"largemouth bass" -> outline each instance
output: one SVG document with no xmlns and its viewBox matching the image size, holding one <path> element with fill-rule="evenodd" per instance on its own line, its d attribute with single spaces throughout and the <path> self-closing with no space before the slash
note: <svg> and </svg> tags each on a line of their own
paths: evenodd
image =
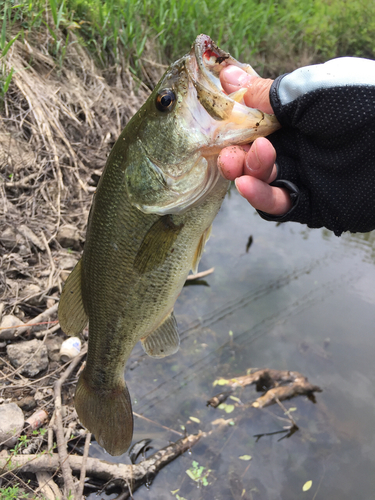
<svg viewBox="0 0 375 500">
<path fill-rule="evenodd" d="M 133 429 L 131 400 L 124 379 L 125 364 L 135 344 L 140 340 L 146 353 L 152 357 L 159 358 L 175 353 L 180 346 L 173 306 L 190 270 L 196 270 L 211 229 L 211 225 L 221 205 L 229 184 L 219 173 L 216 164 L 219 151 L 227 145 L 249 143 L 259 136 L 266 136 L 280 127 L 275 117 L 247 107 L 241 103 L 245 90 L 227 96 L 223 91 L 218 77 L 224 65 L 233 64 L 256 76 L 251 66 L 240 63 L 215 45 L 207 35 L 199 35 L 189 53 L 170 66 L 146 102 L 128 123 L 111 151 L 92 203 L 83 255 L 64 286 L 59 307 L 59 319 L 63 331 L 69 335 L 78 335 L 89 321 L 89 340 L 86 366 L 78 381 L 75 396 L 75 405 L 80 420 L 94 435 L 99 444 L 112 455 L 121 455 L 131 444 Z"/>
</svg>

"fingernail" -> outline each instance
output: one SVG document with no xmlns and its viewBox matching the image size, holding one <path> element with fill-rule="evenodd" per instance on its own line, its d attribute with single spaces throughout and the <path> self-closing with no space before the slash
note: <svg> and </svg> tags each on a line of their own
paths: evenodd
<svg viewBox="0 0 375 500">
<path fill-rule="evenodd" d="M 235 180 L 235 184 L 236 188 L 238 191 L 240 195 L 244 197 L 244 195 L 241 191 L 240 187 L 239 186 L 239 178 L 236 178 Z"/>
<path fill-rule="evenodd" d="M 239 87 L 243 86 L 248 80 L 249 75 L 239 67 L 233 65 L 229 65 L 223 70 L 223 74 L 222 77 L 223 81 L 229 84 Z"/>
<path fill-rule="evenodd" d="M 251 148 L 245 158 L 246 167 L 247 167 L 249 171 L 257 171 L 261 168 L 261 163 L 258 154 L 256 140 L 251 146 Z M 251 155 L 255 155 L 256 159 L 256 162 L 252 157 L 251 159 Z"/>
</svg>

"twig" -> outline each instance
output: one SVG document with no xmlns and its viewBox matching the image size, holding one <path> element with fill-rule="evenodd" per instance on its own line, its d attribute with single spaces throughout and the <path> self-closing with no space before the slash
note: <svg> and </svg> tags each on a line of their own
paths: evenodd
<svg viewBox="0 0 375 500">
<path fill-rule="evenodd" d="M 169 67 L 168 66 L 163 64 L 157 63 L 146 58 L 140 58 L 144 61 L 153 66 L 163 68 L 165 69 Z"/>
<path fill-rule="evenodd" d="M 289 411 L 281 402 L 276 396 L 275 399 L 275 400 L 277 404 L 281 407 L 284 412 L 285 415 L 287 415 L 293 425 L 296 429 L 297 430 L 299 429 L 298 426 L 295 421 L 291 415 Z"/>
<path fill-rule="evenodd" d="M 52 288 L 53 282 L 53 278 L 56 268 L 53 259 L 51 251 L 45 235 L 43 231 L 41 231 L 41 236 L 47 252 L 49 258 L 51 270 L 50 271 L 48 282 L 46 293 Z"/>
<path fill-rule="evenodd" d="M 35 337 L 38 338 L 42 337 L 44 335 L 48 336 L 48 335 L 53 333 L 60 329 L 60 324 L 57 322 L 58 323 L 51 328 L 46 330 L 42 330 L 37 332 L 35 332 Z"/>
<path fill-rule="evenodd" d="M 82 463 L 80 475 L 80 479 L 79 484 L 77 490 L 77 500 L 81 500 L 82 496 L 83 498 L 84 483 L 86 475 L 86 467 L 89 450 L 90 443 L 91 439 L 91 434 L 89 431 L 86 435 L 86 437 L 83 456 L 82 459 Z"/>
<path fill-rule="evenodd" d="M 163 425 L 144 416 L 133 412 L 133 415 L 144 420 L 163 428 L 166 430 L 176 434 L 180 436 L 184 436 L 184 434 L 177 431 L 171 428 L 164 426 Z"/>
<path fill-rule="evenodd" d="M 22 178 L 21 180 L 17 181 L 10 181 L 4 182 L 4 185 L 8 188 L 19 188 L 17 187 L 26 188 L 30 188 L 33 186 L 30 186 L 29 181 L 38 177 L 39 173 L 40 172 L 34 172 Z"/>
<path fill-rule="evenodd" d="M 45 321 L 47 319 L 57 312 L 58 308 L 58 302 L 51 307 L 28 322 L 28 324 L 17 329 L 18 330 L 14 333 L 16 337 L 27 331 L 33 326 L 37 323 Z"/>
<path fill-rule="evenodd" d="M 48 325 L 56 323 L 58 323 L 58 320 L 53 320 L 55 321 L 48 321 L 36 323 L 28 323 L 24 324 L 24 323 L 17 325 L 12 326 L 0 327 L 0 331 L 4 330 L 15 329 L 25 327 L 31 327 L 35 326 Z M 45 296 L 45 298 L 49 298 L 51 297 Z"/>
<path fill-rule="evenodd" d="M 61 371 L 68 366 L 69 360 L 68 362 L 58 368 L 54 371 L 50 373 L 48 373 L 42 377 L 31 381 L 27 379 L 21 375 L 19 375 L 23 380 L 23 384 L 21 385 L 17 385 L 7 386 L 8 390 L 10 388 L 15 389 L 19 388 L 23 388 L 26 386 L 31 387 L 35 384 L 39 384 L 40 382 L 46 378 L 52 377 Z M 4 358 L 1 360 L 9 365 Z M 12 368 L 14 367 L 9 366 Z"/>
<path fill-rule="evenodd" d="M 204 277 L 213 273 L 215 268 L 213 267 L 205 271 L 200 272 L 195 274 L 190 275 L 185 279 L 188 280 L 193 280 L 198 279 Z"/>
<path fill-rule="evenodd" d="M 66 442 L 64 436 L 62 417 L 61 387 L 76 367 L 87 350 L 86 345 L 77 357 L 72 361 L 70 365 L 55 384 L 54 388 L 55 390 L 55 418 L 56 424 L 54 429 L 55 431 L 59 459 L 64 481 L 64 492 L 65 498 L 73 494 L 75 490 L 72 473 L 69 462 L 69 456 L 67 452 Z"/>
<path fill-rule="evenodd" d="M 54 409 L 53 414 L 48 427 L 48 446 L 47 448 L 49 452 L 52 452 L 53 446 L 53 428 L 55 424 L 55 411 Z"/>
</svg>

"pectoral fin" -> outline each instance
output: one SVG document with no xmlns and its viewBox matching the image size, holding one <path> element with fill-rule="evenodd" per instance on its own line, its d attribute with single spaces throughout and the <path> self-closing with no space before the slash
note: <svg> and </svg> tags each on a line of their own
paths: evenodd
<svg viewBox="0 0 375 500">
<path fill-rule="evenodd" d="M 157 358 L 161 358 L 176 353 L 179 348 L 180 341 L 177 327 L 177 323 L 173 311 L 156 330 L 145 338 L 141 340 L 142 346 L 144 350 L 150 357 Z"/>
<path fill-rule="evenodd" d="M 80 260 L 75 267 L 69 276 L 64 286 L 61 296 L 58 311 L 58 317 L 61 327 L 65 334 L 72 336 L 75 336 L 82 332 L 88 322 L 88 317 L 85 311 L 82 298 L 82 278 L 82 260 Z"/>
<path fill-rule="evenodd" d="M 203 233 L 201 237 L 194 255 L 192 266 L 192 270 L 193 274 L 197 273 L 199 263 L 203 253 L 205 245 L 209 238 L 211 234 L 212 229 L 212 225 L 210 225 Z"/>
<path fill-rule="evenodd" d="M 169 254 L 173 252 L 174 250 L 173 246 L 184 224 L 175 225 L 172 218 L 170 215 L 165 215 L 158 219 L 151 227 L 145 236 L 142 242 L 134 261 L 134 266 L 141 275 L 152 270 L 163 264 Z"/>
</svg>

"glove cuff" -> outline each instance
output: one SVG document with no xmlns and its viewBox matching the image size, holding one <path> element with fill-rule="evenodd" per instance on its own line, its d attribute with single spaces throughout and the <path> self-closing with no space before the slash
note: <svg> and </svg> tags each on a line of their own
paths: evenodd
<svg viewBox="0 0 375 500">
<path fill-rule="evenodd" d="M 295 211 L 298 206 L 300 198 L 300 192 L 295 184 L 287 180 L 282 179 L 278 179 L 269 184 L 270 186 L 287 189 L 288 192 L 293 205 L 289 211 L 282 215 L 272 215 L 262 211 L 257 210 L 258 213 L 264 220 L 278 222 L 285 222 L 291 219 L 291 214 Z"/>
</svg>

